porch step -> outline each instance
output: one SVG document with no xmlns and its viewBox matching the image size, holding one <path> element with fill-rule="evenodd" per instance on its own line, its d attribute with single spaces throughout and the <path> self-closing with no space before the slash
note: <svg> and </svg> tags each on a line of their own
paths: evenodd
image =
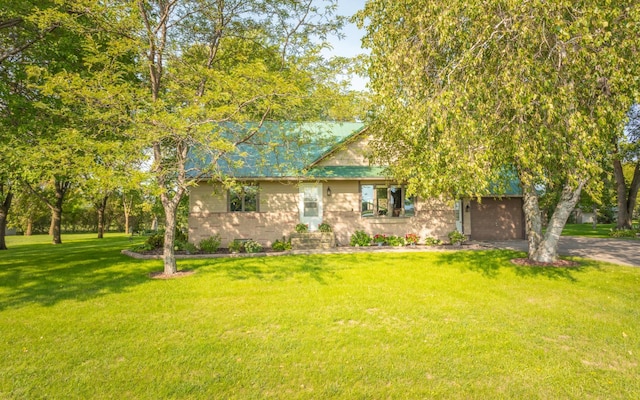
<svg viewBox="0 0 640 400">
<path fill-rule="evenodd" d="M 310 232 L 308 233 L 292 233 L 290 237 L 292 248 L 295 250 L 330 249 L 336 247 L 335 236 L 333 232 Z"/>
</svg>

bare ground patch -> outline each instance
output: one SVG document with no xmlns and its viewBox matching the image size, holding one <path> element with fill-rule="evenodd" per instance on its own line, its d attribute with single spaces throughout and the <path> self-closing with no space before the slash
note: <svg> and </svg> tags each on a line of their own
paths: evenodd
<svg viewBox="0 0 640 400">
<path fill-rule="evenodd" d="M 195 274 L 195 271 L 189 270 L 185 270 L 183 271 L 179 271 L 174 274 L 167 274 L 163 272 L 154 272 L 149 274 L 150 278 L 155 279 L 172 279 L 184 277 L 189 276 Z"/>
<path fill-rule="evenodd" d="M 558 260 L 552 263 L 537 262 L 533 260 L 526 258 L 517 258 L 509 260 L 514 264 L 520 266 L 543 267 L 548 267 L 567 268 L 578 267 L 580 264 L 577 262 L 569 260 Z"/>
</svg>

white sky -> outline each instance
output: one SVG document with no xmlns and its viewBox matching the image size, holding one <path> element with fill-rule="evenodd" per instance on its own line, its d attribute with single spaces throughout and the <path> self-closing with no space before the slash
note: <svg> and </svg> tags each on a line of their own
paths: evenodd
<svg viewBox="0 0 640 400">
<path fill-rule="evenodd" d="M 345 38 L 341 40 L 335 39 L 332 44 L 334 49 L 326 53 L 330 56 L 338 56 L 351 57 L 364 52 L 361 46 L 361 39 L 364 35 L 364 31 L 360 30 L 353 24 L 347 24 L 343 30 Z M 349 17 L 353 15 L 359 10 L 363 8 L 366 0 L 338 0 L 338 7 L 337 14 Z M 366 86 L 366 79 L 358 77 L 354 77 L 352 81 L 352 88 L 356 90 L 364 90 Z"/>
</svg>

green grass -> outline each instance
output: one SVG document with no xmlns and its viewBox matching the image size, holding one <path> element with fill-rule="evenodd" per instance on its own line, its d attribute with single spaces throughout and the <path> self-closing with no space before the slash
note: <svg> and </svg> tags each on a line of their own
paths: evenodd
<svg viewBox="0 0 640 400">
<path fill-rule="evenodd" d="M 593 224 L 566 224 L 561 235 L 566 236 L 577 236 L 597 238 L 610 238 L 609 233 L 611 229 L 615 228 L 616 224 L 597 224 L 596 229 L 593 229 Z"/>
<path fill-rule="evenodd" d="M 478 251 L 301 256 L 237 259 L 179 260 L 180 268 L 196 270 L 195 275 L 172 280 L 151 280 L 147 274 L 163 269 L 159 260 L 131 260 L 118 252 L 130 244 L 125 236 L 111 236 L 99 241 L 91 235 L 65 235 L 61 246 L 48 245 L 48 237 L 8 238 L 9 251 L 0 252 L 0 399 L 62 398 L 325 399 L 408 399 L 437 398 L 455 399 L 522 398 L 628 399 L 640 397 L 640 269 L 584 261 L 575 269 L 517 267 L 508 260 L 521 254 L 505 251 Z"/>
<path fill-rule="evenodd" d="M 566 224 L 561 235 L 566 236 L 577 236 L 597 238 L 612 238 L 609 234 L 611 230 L 616 228 L 616 224 L 598 224 L 594 230 L 592 224 Z M 634 220 L 634 227 L 639 223 Z"/>
</svg>

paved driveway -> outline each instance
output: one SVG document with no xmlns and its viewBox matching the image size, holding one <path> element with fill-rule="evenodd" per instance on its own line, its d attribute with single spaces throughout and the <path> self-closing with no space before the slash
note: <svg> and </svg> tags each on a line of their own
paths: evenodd
<svg viewBox="0 0 640 400">
<path fill-rule="evenodd" d="M 583 257 L 622 265 L 635 266 L 640 266 L 640 241 L 636 240 L 622 239 L 609 239 L 562 236 L 560 240 L 559 247 L 560 255 L 567 255 Z M 523 240 L 518 241 L 510 241 L 492 242 L 488 245 L 492 247 L 527 251 L 527 242 Z"/>
</svg>

